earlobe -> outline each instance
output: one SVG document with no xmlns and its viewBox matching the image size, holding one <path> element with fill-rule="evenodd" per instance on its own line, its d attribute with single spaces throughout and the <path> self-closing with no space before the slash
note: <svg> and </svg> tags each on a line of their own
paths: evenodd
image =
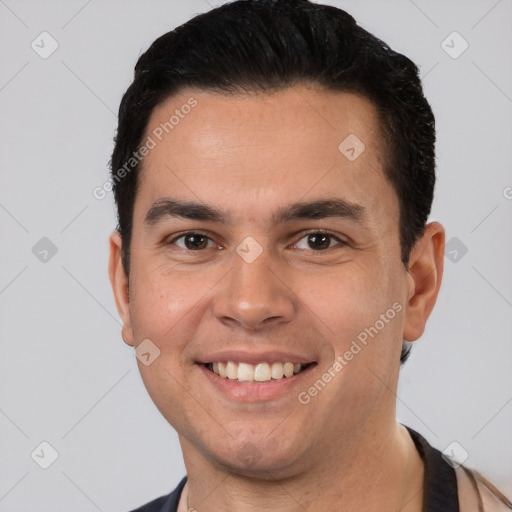
<svg viewBox="0 0 512 512">
<path fill-rule="evenodd" d="M 116 306 L 122 321 L 122 336 L 124 341 L 130 346 L 134 346 L 134 338 L 131 324 L 130 309 L 130 302 L 128 282 L 124 269 L 121 256 L 122 240 L 119 233 L 116 231 L 110 235 L 109 242 L 110 249 L 109 264 L 109 276 L 115 300 Z"/>
<path fill-rule="evenodd" d="M 439 222 L 431 222 L 425 227 L 425 231 L 414 247 L 411 252 L 408 271 L 409 292 L 407 298 L 407 305 L 405 317 L 403 338 L 407 341 L 415 341 L 423 334 L 427 320 L 431 313 L 436 302 L 442 280 L 444 260 L 445 230 Z"/>
</svg>

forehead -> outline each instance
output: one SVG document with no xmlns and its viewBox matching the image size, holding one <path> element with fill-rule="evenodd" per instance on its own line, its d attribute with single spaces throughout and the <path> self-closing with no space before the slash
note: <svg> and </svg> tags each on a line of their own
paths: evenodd
<svg viewBox="0 0 512 512">
<path fill-rule="evenodd" d="M 357 94 L 342 92 L 334 92 L 300 86 L 269 93 L 227 95 L 188 88 L 167 99 L 153 110 L 144 137 L 153 139 L 154 147 L 143 160 L 139 191 L 142 201 L 147 204 L 164 196 L 180 194 L 189 199 L 200 199 L 211 204 L 241 195 L 270 205 L 289 198 L 295 201 L 307 195 L 313 198 L 333 195 L 333 190 L 354 202 L 363 200 L 371 208 L 387 208 L 396 200 L 384 175 L 384 154 L 376 108 L 369 100 Z"/>
<path fill-rule="evenodd" d="M 374 149 L 380 144 L 380 132 L 377 111 L 372 102 L 359 94 L 336 91 L 328 91 L 317 86 L 295 86 L 273 92 L 234 94 L 224 94 L 194 89 L 186 89 L 168 98 L 154 109 L 148 123 L 146 135 L 154 134 L 159 141 L 164 137 L 169 153 L 184 153 L 179 143 L 186 140 L 188 149 L 215 149 L 227 135 L 232 143 L 239 138 L 242 142 L 248 134 L 255 143 L 286 143 L 310 150 L 316 147 L 336 149 L 342 135 L 354 134 Z"/>
</svg>

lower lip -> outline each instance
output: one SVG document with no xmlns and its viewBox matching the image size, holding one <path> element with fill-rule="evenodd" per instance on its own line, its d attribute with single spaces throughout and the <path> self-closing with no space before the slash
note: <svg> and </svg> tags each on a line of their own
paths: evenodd
<svg viewBox="0 0 512 512">
<path fill-rule="evenodd" d="M 303 377 L 316 367 L 316 364 L 309 366 L 304 370 L 299 373 L 289 377 L 262 382 L 255 382 L 232 380 L 222 377 L 209 370 L 202 364 L 197 364 L 198 367 L 209 381 L 214 386 L 230 399 L 242 402 L 255 402 L 268 401 L 292 394 L 294 388 L 300 386 L 303 381 Z"/>
</svg>

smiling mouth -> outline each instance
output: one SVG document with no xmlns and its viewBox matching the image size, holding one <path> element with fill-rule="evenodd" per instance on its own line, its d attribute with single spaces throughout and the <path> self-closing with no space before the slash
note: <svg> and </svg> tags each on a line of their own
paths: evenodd
<svg viewBox="0 0 512 512">
<path fill-rule="evenodd" d="M 214 362 L 203 364 L 208 370 L 220 377 L 229 380 L 241 382 L 263 382 L 278 381 L 284 379 L 288 379 L 303 372 L 316 364 L 315 362 L 303 364 L 302 363 L 282 362 L 267 363 L 263 362 L 256 364 L 241 362 L 226 361 L 228 362 Z"/>
</svg>

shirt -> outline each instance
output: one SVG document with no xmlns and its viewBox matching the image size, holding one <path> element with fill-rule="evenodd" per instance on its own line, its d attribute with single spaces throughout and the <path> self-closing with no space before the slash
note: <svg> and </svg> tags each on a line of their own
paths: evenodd
<svg viewBox="0 0 512 512">
<path fill-rule="evenodd" d="M 424 463 L 424 491 L 423 512 L 490 512 L 512 510 L 512 503 L 491 484 L 477 473 L 460 466 L 456 471 L 443 457 L 440 451 L 433 447 L 419 434 L 410 428 L 406 427 Z M 181 494 L 188 478 L 184 477 L 175 489 L 169 494 L 156 499 L 130 512 L 177 512 Z M 463 506 L 458 502 L 461 495 L 463 500 Z"/>
</svg>

